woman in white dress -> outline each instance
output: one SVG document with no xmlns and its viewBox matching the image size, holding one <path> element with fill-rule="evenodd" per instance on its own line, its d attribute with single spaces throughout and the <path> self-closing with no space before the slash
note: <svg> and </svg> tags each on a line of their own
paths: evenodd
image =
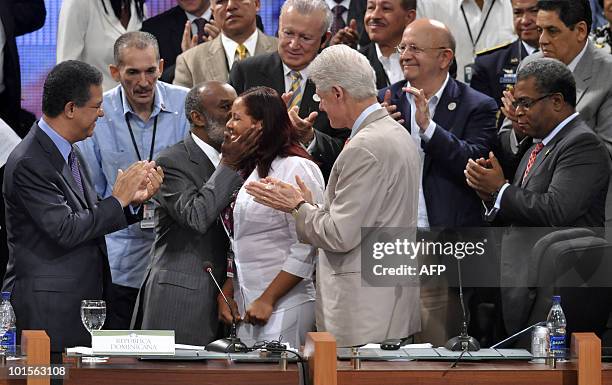
<svg viewBox="0 0 612 385">
<path fill-rule="evenodd" d="M 238 336 L 249 346 L 257 342 L 281 339 L 297 349 L 304 344 L 306 333 L 314 330 L 314 309 L 315 291 L 312 279 L 315 267 L 316 248 L 299 242 L 297 238 L 294 218 L 290 215 L 259 204 L 242 187 L 237 194 L 233 211 L 233 243 L 235 272 L 233 281 L 228 278 L 223 289 L 242 320 L 238 328 Z M 284 103 L 276 91 L 267 87 L 256 87 L 245 92 L 234 101 L 227 127 L 231 135 L 239 135 L 248 130 L 262 128 L 257 152 L 241 166 L 246 183 L 269 176 L 296 184 L 296 175 L 312 192 L 316 202 L 323 201 L 324 179 L 318 167 L 298 141 L 297 133 L 291 123 Z M 221 319 L 227 323 L 231 323 L 231 315 L 220 297 L 219 310 Z"/>
<path fill-rule="evenodd" d="M 103 90 L 107 91 L 118 84 L 110 74 L 109 65 L 114 64 L 113 51 L 114 43 L 118 37 L 127 32 L 140 30 L 143 21 L 146 17 L 146 8 L 143 0 L 63 0 L 60 12 L 58 24 L 56 54 L 58 63 L 68 60 L 79 60 L 87 63 L 95 67 L 103 73 Z"/>
</svg>

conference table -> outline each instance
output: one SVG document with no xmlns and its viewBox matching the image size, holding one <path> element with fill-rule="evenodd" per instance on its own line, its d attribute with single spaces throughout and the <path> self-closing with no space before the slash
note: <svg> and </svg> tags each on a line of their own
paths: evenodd
<svg viewBox="0 0 612 385">
<path fill-rule="evenodd" d="M 303 355 L 308 360 L 309 382 L 313 385 L 464 385 L 520 385 L 612 385 L 612 363 L 601 363 L 601 347 L 599 339 L 593 333 L 577 333 L 572 336 L 572 358 L 569 362 L 559 363 L 553 368 L 544 364 L 532 364 L 524 360 L 498 361 L 460 361 L 456 367 L 450 369 L 450 362 L 442 361 L 361 361 L 359 369 L 354 369 L 354 362 L 338 360 L 335 340 L 331 334 L 323 332 L 309 333 Z M 141 360 L 129 357 L 113 357 L 102 363 L 81 363 L 77 358 L 64 356 L 64 364 L 68 369 L 68 376 L 64 380 L 65 385 L 94 385 L 101 384 L 124 385 L 185 384 L 256 385 L 299 384 L 301 375 L 296 363 L 289 363 L 286 369 L 281 369 L 278 363 L 260 363 L 238 362 L 226 359 L 201 361 L 171 361 Z M 49 362 L 48 338 L 43 331 L 32 331 L 22 343 L 27 356 L 23 363 L 7 362 L 0 366 L 0 384 L 10 384 L 45 385 L 50 383 L 48 377 L 33 377 L 13 379 L 7 377 L 7 368 L 12 365 L 43 365 Z"/>
</svg>

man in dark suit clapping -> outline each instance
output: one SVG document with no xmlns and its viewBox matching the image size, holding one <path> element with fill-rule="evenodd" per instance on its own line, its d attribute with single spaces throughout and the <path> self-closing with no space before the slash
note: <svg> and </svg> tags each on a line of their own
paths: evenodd
<svg viewBox="0 0 612 385">
<path fill-rule="evenodd" d="M 9 157 L 6 165 L 3 193 L 5 201 L 9 252 L 10 256 L 3 291 L 12 291 L 11 301 L 15 310 L 18 335 L 23 330 L 45 330 L 51 338 L 51 352 L 61 352 L 67 347 L 89 344 L 90 336 L 81 322 L 80 311 L 81 299 L 105 299 L 111 279 L 104 235 L 126 227 L 142 218 L 140 214 L 134 214 L 136 207 L 150 198 L 163 182 L 163 172 L 152 162 L 137 162 L 119 173 L 111 195 L 103 200 L 98 199 L 78 148 L 74 144 L 92 135 L 97 119 L 104 115 L 102 108 L 102 74 L 92 66 L 78 61 L 66 61 L 54 67 L 45 81 L 42 104 L 43 115 Z"/>
</svg>

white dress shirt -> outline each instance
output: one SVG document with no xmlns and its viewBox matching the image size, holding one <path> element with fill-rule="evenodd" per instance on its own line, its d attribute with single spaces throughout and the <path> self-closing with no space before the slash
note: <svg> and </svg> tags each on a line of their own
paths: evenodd
<svg viewBox="0 0 612 385">
<path fill-rule="evenodd" d="M 400 62 L 400 54 L 395 51 L 388 57 L 384 56 L 380 48 L 378 43 L 375 43 L 376 50 L 377 56 L 389 80 L 389 84 L 393 84 L 404 79 L 404 76 Z"/>
<path fill-rule="evenodd" d="M 222 31 L 221 33 L 221 41 L 226 55 L 228 66 L 231 70 L 236 54 L 236 49 L 239 44 L 225 35 Z M 255 50 L 257 42 L 258 34 L 258 29 L 256 28 L 254 32 L 247 38 L 243 44 L 247 48 L 248 57 L 251 57 L 255 55 Z"/>
<path fill-rule="evenodd" d="M 424 17 L 441 21 L 447 26 L 454 37 L 456 42 L 457 80 L 464 81 L 464 67 L 474 62 L 476 52 L 504 43 L 513 41 L 517 38 L 513 29 L 513 14 L 510 0 L 485 0 L 482 11 L 474 0 L 418 0 L 417 11 L 417 18 Z M 462 5 L 475 43 L 474 46 L 470 39 L 468 29 L 461 11 Z M 491 8 L 489 16 L 483 28 L 484 19 Z M 480 39 L 476 38 L 482 28 Z M 490 7 L 494 1 L 493 8 Z"/>
<path fill-rule="evenodd" d="M 109 90 L 117 85 L 110 75 L 109 65 L 114 63 L 113 48 L 116 39 L 126 32 L 140 30 L 143 21 L 138 19 L 135 2 L 131 2 L 131 16 L 127 28 L 124 28 L 120 21 L 115 15 L 109 0 L 103 0 L 107 13 L 105 11 L 101 0 L 63 0 L 58 23 L 56 52 L 57 56 L 57 63 L 67 60 L 79 60 L 87 63 L 95 67 L 103 73 L 103 91 Z"/>
<path fill-rule="evenodd" d="M 242 186 L 237 196 L 233 213 L 234 223 L 234 231 L 233 250 L 235 254 L 236 273 L 234 280 L 234 297 L 238 305 L 240 314 L 244 315 L 246 307 L 260 296 L 281 270 L 304 279 L 294 287 L 276 303 L 273 314 L 282 312 L 304 303 L 315 300 L 315 291 L 312 279 L 315 267 L 316 248 L 299 242 L 296 234 L 295 221 L 292 215 L 268 207 L 255 202 Z M 272 163 L 269 176 L 294 184 L 298 174 L 313 193 L 314 204 L 323 202 L 324 181 L 318 166 L 312 161 L 296 156 L 284 157 L 277 157 Z M 244 185 L 260 179 L 256 168 L 245 181 Z M 263 328 L 274 328 L 279 326 L 277 322 L 268 322 Z M 263 334 L 274 334 L 274 330 L 263 330 Z"/>
<path fill-rule="evenodd" d="M 287 92 L 291 91 L 291 85 L 293 81 L 293 80 L 290 74 L 293 70 L 291 70 L 288 66 L 283 63 L 284 76 L 285 86 L 285 92 Z M 302 78 L 300 84 L 302 92 L 305 90 L 306 83 L 308 78 L 308 69 L 309 65 L 303 69 L 297 72 L 300 72 Z"/>
<path fill-rule="evenodd" d="M 417 227 L 421 228 L 425 228 L 429 227 L 427 208 L 423 190 L 423 171 L 425 154 L 420 141 L 429 141 L 435 132 L 436 124 L 433 120 L 438 103 L 447 84 L 449 79 L 448 73 L 446 79 L 439 89 L 429 100 L 430 123 L 426 130 L 422 133 L 421 130 L 416 121 L 416 106 L 412 94 L 406 92 L 406 96 L 410 104 L 411 110 L 410 123 L 411 131 L 411 135 L 418 149 L 421 161 L 420 165 L 421 169 L 421 179 L 419 189 L 419 199 L 418 208 Z M 411 86 L 408 81 L 406 86 Z"/>
<path fill-rule="evenodd" d="M 191 136 L 196 144 L 205 154 L 209 159 L 216 169 L 219 165 L 221 158 L 220 153 L 213 147 L 199 138 L 196 134 L 191 133 Z"/>
</svg>

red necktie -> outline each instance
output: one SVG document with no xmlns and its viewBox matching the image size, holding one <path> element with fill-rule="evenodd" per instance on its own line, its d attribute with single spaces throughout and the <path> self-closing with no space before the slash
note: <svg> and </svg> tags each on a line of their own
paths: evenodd
<svg viewBox="0 0 612 385">
<path fill-rule="evenodd" d="M 543 149 L 544 145 L 544 144 L 540 142 L 535 147 L 532 151 L 529 158 L 528 163 L 526 168 L 522 179 L 521 184 L 522 185 L 524 181 L 534 164 L 537 156 L 539 152 Z"/>
</svg>

